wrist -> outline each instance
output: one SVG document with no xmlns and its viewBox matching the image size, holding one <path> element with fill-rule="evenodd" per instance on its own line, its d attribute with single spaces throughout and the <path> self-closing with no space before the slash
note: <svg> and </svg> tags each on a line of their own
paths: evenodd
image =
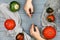
<svg viewBox="0 0 60 40">
<path fill-rule="evenodd" d="M 32 0 L 27 0 L 27 2 L 32 2 Z"/>
<path fill-rule="evenodd" d="M 40 37 L 35 40 L 46 40 L 41 37 Z"/>
</svg>

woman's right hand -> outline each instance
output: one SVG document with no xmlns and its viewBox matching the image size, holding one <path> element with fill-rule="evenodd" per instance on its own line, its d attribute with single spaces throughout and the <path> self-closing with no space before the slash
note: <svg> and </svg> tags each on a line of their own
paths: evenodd
<svg viewBox="0 0 60 40">
<path fill-rule="evenodd" d="M 46 40 L 44 39 L 40 36 L 40 33 L 37 26 L 36 25 L 36 28 L 33 23 L 30 29 L 30 33 L 32 37 L 33 36 L 36 40 Z M 34 26 L 35 28 L 35 32 L 34 30 Z"/>
</svg>

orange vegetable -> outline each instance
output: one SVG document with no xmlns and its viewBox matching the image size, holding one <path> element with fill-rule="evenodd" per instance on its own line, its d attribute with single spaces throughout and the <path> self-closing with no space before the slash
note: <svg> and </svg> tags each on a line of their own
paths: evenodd
<svg viewBox="0 0 60 40">
<path fill-rule="evenodd" d="M 56 35 L 56 29 L 54 27 L 50 26 L 46 26 L 46 29 L 45 27 L 43 31 L 42 31 L 44 38 L 49 39 L 51 39 L 55 37 Z"/>
<path fill-rule="evenodd" d="M 24 34 L 23 33 L 19 33 L 18 35 L 17 33 L 16 40 L 24 40 Z"/>
<path fill-rule="evenodd" d="M 47 19 L 49 22 L 54 22 L 55 20 L 55 16 L 53 15 L 49 15 L 48 14 Z"/>
<path fill-rule="evenodd" d="M 16 25 L 14 20 L 11 19 L 7 19 L 4 23 L 5 28 L 8 30 L 13 30 L 14 29 Z"/>
</svg>

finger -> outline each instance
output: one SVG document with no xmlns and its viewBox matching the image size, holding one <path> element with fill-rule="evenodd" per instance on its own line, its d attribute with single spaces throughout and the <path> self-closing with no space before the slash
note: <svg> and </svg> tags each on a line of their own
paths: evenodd
<svg viewBox="0 0 60 40">
<path fill-rule="evenodd" d="M 34 11 L 33 6 L 31 9 L 31 13 L 35 12 Z"/>
<path fill-rule="evenodd" d="M 34 29 L 35 33 L 36 31 L 35 27 L 38 25 L 34 25 L 35 26 Z"/>
<path fill-rule="evenodd" d="M 29 10 L 32 17 L 33 13 L 33 9 L 32 6 Z"/>
<path fill-rule="evenodd" d="M 31 18 L 31 15 L 28 9 L 27 11 L 26 11 L 28 16 Z"/>
<path fill-rule="evenodd" d="M 34 13 L 32 12 L 32 8 L 29 8 L 29 9 L 30 14 Z"/>
<path fill-rule="evenodd" d="M 32 24 L 30 30 L 30 31 L 31 36 L 34 32 L 34 28 L 33 30 L 34 27 L 34 24 Z"/>
<path fill-rule="evenodd" d="M 31 29 L 33 32 L 34 28 L 34 24 L 33 23 Z"/>
<path fill-rule="evenodd" d="M 31 28 L 31 32 L 34 32 L 34 24 L 32 24 Z"/>
<path fill-rule="evenodd" d="M 30 14 L 32 17 L 32 12 L 30 7 L 29 10 Z"/>
<path fill-rule="evenodd" d="M 36 31 L 39 32 L 38 27 L 35 27 Z"/>
</svg>

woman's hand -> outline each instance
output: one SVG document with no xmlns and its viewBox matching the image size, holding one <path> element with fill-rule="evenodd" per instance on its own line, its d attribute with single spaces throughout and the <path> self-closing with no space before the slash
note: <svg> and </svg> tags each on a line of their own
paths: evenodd
<svg viewBox="0 0 60 40">
<path fill-rule="evenodd" d="M 24 10 L 25 10 L 27 15 L 31 18 L 32 14 L 31 13 L 33 13 L 33 9 L 32 0 L 27 0 L 26 5 L 25 3 Z M 31 11 L 31 12 L 30 14 L 29 8 Z"/>
<path fill-rule="evenodd" d="M 43 40 L 45 39 L 41 38 L 40 33 L 37 27 L 34 26 L 34 25 L 33 23 L 30 29 L 30 33 L 32 37 L 33 36 L 35 38 L 37 39 L 35 40 Z M 34 32 L 34 27 L 35 27 L 35 31 Z"/>
</svg>

